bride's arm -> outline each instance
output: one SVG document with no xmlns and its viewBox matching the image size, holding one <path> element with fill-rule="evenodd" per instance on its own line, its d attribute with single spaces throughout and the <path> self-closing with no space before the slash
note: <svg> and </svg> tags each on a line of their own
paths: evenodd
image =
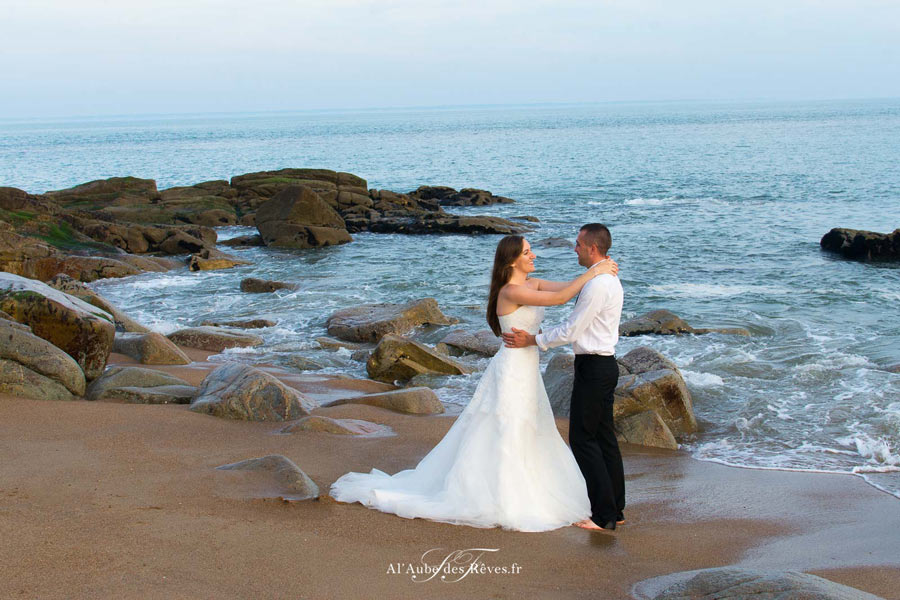
<svg viewBox="0 0 900 600">
<path fill-rule="evenodd" d="M 539 289 L 534 289 L 526 285 L 507 285 L 501 289 L 500 294 L 504 299 L 513 304 L 539 306 L 552 306 L 566 303 L 578 293 L 586 283 L 596 276 L 605 272 L 609 265 L 601 263 L 592 267 L 575 279 L 566 283 L 564 288 L 554 291 L 543 291 Z"/>
<path fill-rule="evenodd" d="M 553 281 L 535 278 L 531 278 L 530 281 L 534 281 L 537 285 L 537 289 L 541 291 L 556 292 L 564 289 L 573 282 L 569 281 Z M 610 274 L 616 276 L 619 269 L 618 264 L 611 258 L 599 264 L 604 267 L 597 274 Z"/>
</svg>

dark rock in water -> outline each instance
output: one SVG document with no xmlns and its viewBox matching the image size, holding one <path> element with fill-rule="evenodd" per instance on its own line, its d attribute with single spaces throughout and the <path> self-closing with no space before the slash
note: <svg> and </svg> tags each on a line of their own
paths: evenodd
<svg viewBox="0 0 900 600">
<path fill-rule="evenodd" d="M 252 278 L 246 278 L 241 281 L 240 286 L 241 291 L 248 293 L 269 293 L 277 290 L 284 289 L 293 291 L 299 288 L 298 284 Z"/>
<path fill-rule="evenodd" d="M 221 240 L 220 244 L 233 247 L 256 247 L 265 246 L 265 243 L 259 234 L 249 235 L 241 236 L 222 241 Z"/>
<path fill-rule="evenodd" d="M 80 365 L 88 381 L 102 374 L 112 347 L 115 330 L 112 316 L 98 308 L 38 281 L 0 272 L 0 309 L 18 322 L 28 325 L 34 334 L 66 352 Z"/>
<path fill-rule="evenodd" d="M 426 387 L 411 387 L 403 389 L 352 397 L 331 402 L 327 406 L 334 406 L 344 404 L 365 404 L 407 414 L 439 414 L 444 412 L 444 407 L 433 390 Z"/>
<path fill-rule="evenodd" d="M 473 353 L 480 354 L 486 356 L 493 356 L 499 350 L 502 345 L 501 340 L 489 329 L 477 331 L 473 333 L 461 329 L 457 329 L 448 333 L 441 341 L 439 345 L 442 344 L 449 347 L 447 352 L 452 355 L 456 354 Z"/>
<path fill-rule="evenodd" d="M 618 363 L 623 367 L 628 374 L 636 374 L 663 369 L 677 370 L 676 366 L 673 362 L 657 351 L 647 346 L 641 346 L 630 351 L 622 357 L 618 359 Z"/>
<path fill-rule="evenodd" d="M 574 243 L 566 238 L 553 237 L 549 238 L 546 238 L 536 241 L 532 245 L 536 248 L 574 248 Z"/>
<path fill-rule="evenodd" d="M 368 359 L 366 366 L 369 377 L 377 381 L 392 383 L 397 380 L 404 381 L 410 380 L 417 375 L 434 373 L 448 375 L 466 374 L 470 371 L 463 365 L 446 356 L 443 356 L 420 343 L 388 333 L 380 341 Z"/>
<path fill-rule="evenodd" d="M 539 223 L 540 219 L 534 216 L 526 215 L 522 215 L 518 216 L 514 216 L 510 219 L 525 221 L 535 223 Z"/>
<path fill-rule="evenodd" d="M 861 260 L 895 260 L 900 259 L 900 228 L 888 234 L 883 234 L 867 231 L 839 228 L 834 228 L 823 236 L 819 243 L 822 249 L 840 254 L 845 258 Z"/>
<path fill-rule="evenodd" d="M 263 457 L 246 460 L 217 467 L 217 470 L 246 472 L 257 476 L 258 481 L 254 482 L 252 496 L 264 498 L 279 498 L 292 501 L 297 501 L 319 497 L 319 489 L 315 482 L 294 463 L 289 459 L 281 455 L 268 455 Z"/>
<path fill-rule="evenodd" d="M 257 336 L 245 333 L 240 333 L 214 327 L 196 327 L 179 330 L 166 336 L 178 345 L 216 352 L 220 352 L 228 348 L 239 347 L 252 347 L 262 345 L 265 341 Z"/>
<path fill-rule="evenodd" d="M 146 333 L 117 333 L 113 345 L 113 351 L 130 357 L 144 364 L 169 365 L 186 365 L 193 361 L 170 340 L 161 334 L 154 332 Z"/>
<path fill-rule="evenodd" d="M 351 351 L 355 351 L 367 348 L 367 344 L 352 342 L 325 336 L 320 336 L 315 339 L 323 349 L 333 350 L 337 350 L 344 348 Z"/>
<path fill-rule="evenodd" d="M 755 600 L 763 598 L 790 600 L 880 600 L 877 596 L 809 574 L 790 571 L 761 571 L 729 567 L 725 567 L 673 574 L 638 584 L 638 588 L 658 587 L 668 581 L 675 581 L 653 597 L 653 600 L 692 600 L 711 599 L 736 600 Z"/>
<path fill-rule="evenodd" d="M 297 419 L 308 414 L 317 404 L 296 390 L 285 385 L 273 376 L 251 366 L 234 363 L 228 363 L 210 373 L 202 383 L 199 391 L 191 406 L 192 411 L 233 419 L 252 421 L 280 421 Z"/>
<path fill-rule="evenodd" d="M 201 239 L 182 231 L 176 231 L 159 244 L 159 250 L 169 255 L 190 254 L 196 253 L 204 249 L 206 245 Z"/>
<path fill-rule="evenodd" d="M 197 253 L 190 256 L 187 261 L 188 266 L 191 271 L 212 270 L 216 270 L 230 268 L 240 265 L 252 264 L 222 252 L 214 248 L 204 248 Z"/>
<path fill-rule="evenodd" d="M 377 219 L 373 218 L 367 228 L 374 233 L 430 234 L 500 234 L 504 235 L 525 233 L 532 230 L 532 227 L 497 217 L 483 216 L 468 216 L 452 215 L 444 213 L 426 213 L 421 215 L 405 216 L 384 216 Z"/>
<path fill-rule="evenodd" d="M 483 206 L 501 203 L 514 203 L 512 199 L 500 196 L 495 196 L 489 191 L 472 188 L 465 188 L 457 192 L 455 189 L 444 186 L 422 186 L 408 195 L 425 200 L 437 200 L 441 206 Z"/>
<path fill-rule="evenodd" d="M 30 329 L 12 321 L 0 318 L 0 392 L 36 399 L 57 400 L 68 400 L 85 393 L 85 378 L 81 367 L 67 354 L 46 340 L 31 333 Z"/>
<path fill-rule="evenodd" d="M 217 321 L 204 321 L 200 323 L 200 326 L 211 327 L 227 327 L 249 329 L 254 329 L 272 327 L 278 324 L 274 321 L 263 319 L 253 319 L 251 320 L 243 320 L 216 322 Z"/>
<path fill-rule="evenodd" d="M 295 248 L 308 248 L 348 243 L 352 240 L 340 215 L 311 188 L 303 185 L 295 185 L 286 188 L 259 207 L 256 213 L 256 225 L 264 242 L 268 246 Z"/>
<path fill-rule="evenodd" d="M 743 328 L 694 328 L 681 318 L 667 310 L 655 310 L 630 320 L 621 323 L 619 329 L 619 335 L 625 337 L 648 334 L 666 335 L 720 333 L 724 334 L 749 336 L 750 332 Z"/>
<path fill-rule="evenodd" d="M 441 312 L 436 301 L 431 297 L 402 304 L 376 304 L 362 305 L 337 311 L 330 316 L 326 323 L 329 335 L 352 342 L 375 342 L 388 333 L 405 333 L 420 325 L 449 325 L 458 321 L 447 317 Z"/>
<path fill-rule="evenodd" d="M 887 371 L 894 373 L 900 373 L 900 364 L 898 364 L 887 367 Z"/>
<path fill-rule="evenodd" d="M 95 401 L 150 404 L 188 404 L 197 392 L 196 387 L 173 375 L 150 369 L 138 367 L 113 367 L 108 369 L 88 387 L 85 393 L 85 399 Z"/>
</svg>

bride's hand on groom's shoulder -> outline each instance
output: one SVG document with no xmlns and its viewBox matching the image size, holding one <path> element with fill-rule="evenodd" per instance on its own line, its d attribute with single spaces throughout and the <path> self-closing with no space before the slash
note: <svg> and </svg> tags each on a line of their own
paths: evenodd
<svg viewBox="0 0 900 600">
<path fill-rule="evenodd" d="M 591 274 L 595 277 L 604 274 L 610 274 L 614 276 L 617 276 L 619 269 L 618 264 L 611 258 L 609 258 L 591 267 Z"/>
</svg>

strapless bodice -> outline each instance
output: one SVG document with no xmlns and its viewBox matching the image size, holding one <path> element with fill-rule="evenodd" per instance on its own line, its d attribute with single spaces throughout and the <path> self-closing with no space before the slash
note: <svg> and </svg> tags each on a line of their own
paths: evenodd
<svg viewBox="0 0 900 600">
<path fill-rule="evenodd" d="M 526 331 L 531 334 L 536 334 L 540 331 L 540 327 L 544 314 L 544 308 L 539 306 L 522 305 L 513 312 L 506 315 L 499 316 L 499 322 L 504 333 L 511 331 L 513 327 Z"/>
</svg>

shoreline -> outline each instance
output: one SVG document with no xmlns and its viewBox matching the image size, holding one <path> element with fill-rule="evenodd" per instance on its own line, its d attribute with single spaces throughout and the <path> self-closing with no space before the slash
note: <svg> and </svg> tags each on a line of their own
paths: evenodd
<svg viewBox="0 0 900 600">
<path fill-rule="evenodd" d="M 538 534 L 482 529 L 400 517 L 327 499 L 329 484 L 347 471 L 367 471 L 373 467 L 392 473 L 415 465 L 443 436 L 455 419 L 405 415 L 370 406 L 349 404 L 317 409 L 312 414 L 361 419 L 391 426 L 396 436 L 361 438 L 316 432 L 278 434 L 286 423 L 229 421 L 191 412 L 186 405 L 135 405 L 85 401 L 61 402 L 31 400 L 5 395 L 0 397 L 0 533 L 0 561 L 7 575 L 0 584 L 0 596 L 50 598 L 76 596 L 131 598 L 206 597 L 392 597 L 396 598 L 465 597 L 627 598 L 639 581 L 680 571 L 726 565 L 807 571 L 887 598 L 900 598 L 900 537 L 891 534 L 900 526 L 897 498 L 848 473 L 815 473 L 732 467 L 692 458 L 684 451 L 660 451 L 623 444 L 629 500 L 625 524 L 614 533 L 593 533 L 570 527 Z M 269 454 L 284 454 L 320 486 L 320 499 L 292 503 L 258 498 L 231 473 L 216 471 L 216 466 Z M 497 549 L 482 559 L 489 566 L 520 566 L 517 574 L 473 574 L 457 582 L 413 581 L 407 573 L 388 573 L 391 563 L 418 564 L 422 553 L 435 548 L 451 551 L 473 548 Z M 140 366 L 168 371 L 197 383 L 217 364 L 204 362 L 211 353 L 187 349 L 194 364 L 176 367 Z M 319 377 L 284 381 L 290 385 L 329 393 Z M 110 365 L 136 364 L 125 356 L 111 355 Z M 566 419 L 556 419 L 565 438 Z"/>
</svg>

